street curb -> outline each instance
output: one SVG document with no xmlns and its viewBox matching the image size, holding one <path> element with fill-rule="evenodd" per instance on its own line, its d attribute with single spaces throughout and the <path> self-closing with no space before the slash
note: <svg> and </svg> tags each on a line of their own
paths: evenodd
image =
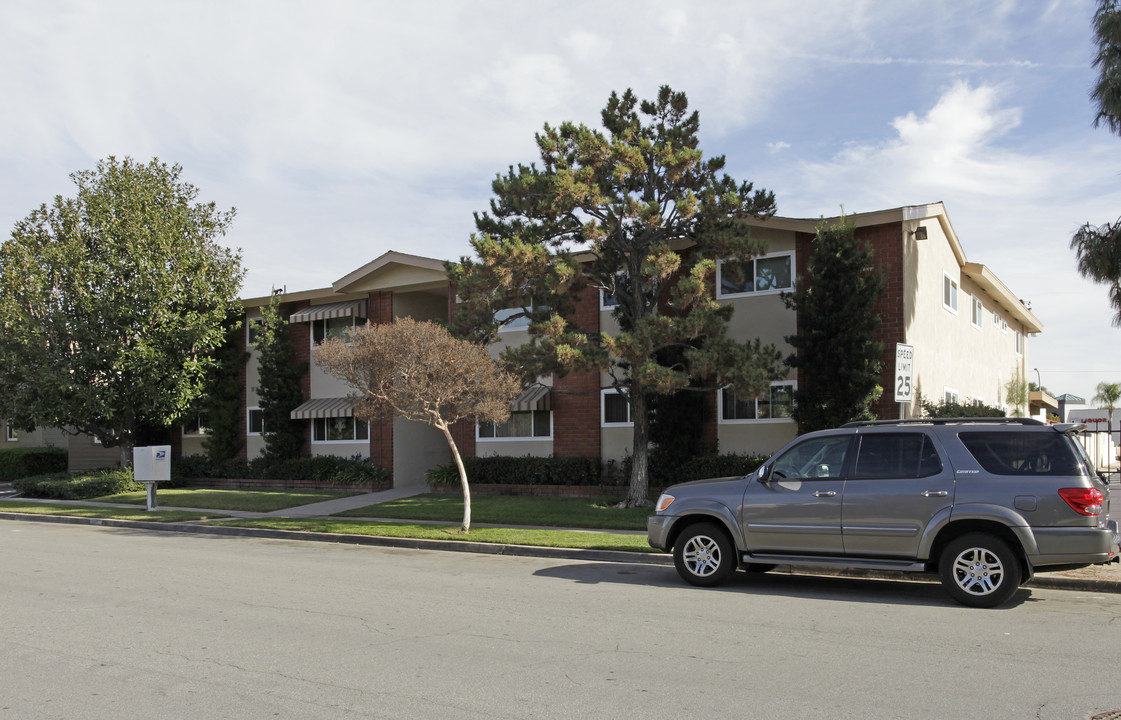
<svg viewBox="0 0 1121 720">
<path fill-rule="evenodd" d="M 165 523 L 52 515 L 0 512 L 0 519 L 33 522 L 55 523 L 138 529 L 154 531 L 232 537 L 248 537 L 371 546 L 541 558 L 672 566 L 673 560 L 669 554 L 533 546 L 375 536 L 175 523 Z M 780 565 L 774 572 L 783 574 L 905 581 L 938 581 L 935 575 L 866 570 L 840 570 L 822 567 Z M 1028 587 L 1121 594 L 1121 581 L 1037 575 L 1028 583 Z"/>
</svg>

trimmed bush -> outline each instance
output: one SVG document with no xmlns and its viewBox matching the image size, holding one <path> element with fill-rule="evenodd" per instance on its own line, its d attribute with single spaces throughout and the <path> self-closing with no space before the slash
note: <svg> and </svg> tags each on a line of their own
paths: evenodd
<svg viewBox="0 0 1121 720">
<path fill-rule="evenodd" d="M 288 480 L 316 481 L 328 484 L 351 485 L 385 482 L 388 475 L 386 470 L 359 456 L 348 458 L 333 456 L 316 456 L 277 461 L 260 458 L 249 461 L 242 459 L 233 459 L 215 463 L 205 456 L 186 456 L 175 460 L 172 464 L 173 477 L 182 479 L 213 478 Z"/>
<path fill-rule="evenodd" d="M 21 478 L 67 471 L 68 455 L 66 451 L 56 447 L 35 447 L 33 448 L 13 448 L 0 451 L 0 481 L 5 482 Z"/>
<path fill-rule="evenodd" d="M 681 469 L 681 479 L 674 482 L 680 482 L 717 477 L 744 476 L 754 471 L 769 458 L 764 455 L 747 455 L 728 454 L 724 455 L 709 455 L 693 458 L 686 462 Z"/>
<path fill-rule="evenodd" d="M 473 484 L 559 485 L 601 485 L 599 462 L 596 458 L 584 457 L 535 457 L 490 456 L 463 458 L 469 482 Z"/>
<path fill-rule="evenodd" d="M 143 485 L 133 480 L 132 470 L 112 469 L 104 469 L 75 474 L 58 473 L 18 479 L 12 482 L 13 487 L 25 495 L 44 498 L 78 500 L 106 495 L 143 490 Z"/>
</svg>

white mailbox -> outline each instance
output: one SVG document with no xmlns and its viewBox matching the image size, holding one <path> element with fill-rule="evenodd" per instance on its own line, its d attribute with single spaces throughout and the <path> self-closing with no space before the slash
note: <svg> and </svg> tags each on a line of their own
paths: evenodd
<svg viewBox="0 0 1121 720">
<path fill-rule="evenodd" d="M 156 509 L 156 488 L 158 481 L 170 481 L 171 455 L 171 446 L 156 446 L 134 447 L 133 452 L 133 468 L 135 480 L 145 484 L 147 492 L 147 510 Z"/>
</svg>

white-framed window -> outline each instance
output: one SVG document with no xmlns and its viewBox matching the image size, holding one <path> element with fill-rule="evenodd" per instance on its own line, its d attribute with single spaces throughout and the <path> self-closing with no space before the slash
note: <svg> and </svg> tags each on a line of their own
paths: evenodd
<svg viewBox="0 0 1121 720">
<path fill-rule="evenodd" d="M 1017 329 L 1015 334 L 1016 348 L 1016 355 L 1022 356 L 1024 352 L 1025 342 L 1024 334 L 1021 330 Z"/>
<path fill-rule="evenodd" d="M 971 325 L 975 328 L 979 330 L 983 329 L 984 310 L 982 299 L 976 295 L 972 295 Z"/>
<path fill-rule="evenodd" d="M 548 410 L 537 410 L 533 411 L 520 411 L 512 412 L 510 417 L 506 422 L 497 424 L 492 422 L 478 422 L 476 428 L 476 437 L 478 441 L 511 440 L 547 440 L 552 438 L 552 413 Z"/>
<path fill-rule="evenodd" d="M 631 418 L 629 401 L 625 395 L 613 389 L 604 389 L 601 393 L 601 425 L 606 426 L 634 426 Z"/>
<path fill-rule="evenodd" d="M 786 421 L 790 419 L 796 385 L 796 381 L 778 381 L 771 384 L 768 390 L 756 397 L 740 398 L 727 387 L 720 389 L 718 396 L 718 415 L 720 423 L 734 423 L 772 421 Z"/>
<path fill-rule="evenodd" d="M 942 300 L 944 308 L 956 314 L 958 311 L 958 293 L 959 287 L 958 280 L 949 274 L 944 272 L 943 292 L 943 296 Z"/>
<path fill-rule="evenodd" d="M 18 431 L 10 422 L 6 422 L 6 435 L 7 441 L 14 442 L 19 440 L 19 435 Z"/>
<path fill-rule="evenodd" d="M 619 304 L 617 296 L 601 288 L 599 291 L 600 305 L 600 311 L 611 310 Z"/>
<path fill-rule="evenodd" d="M 743 262 L 731 260 L 722 260 L 718 263 L 716 285 L 718 298 L 737 297 L 777 293 L 792 290 L 794 286 L 794 252 L 787 252 L 768 254 Z"/>
<path fill-rule="evenodd" d="M 312 321 L 312 344 L 316 345 L 326 340 L 335 338 L 346 339 L 348 332 L 353 332 L 356 321 L 354 316 L 345 316 L 336 318 L 318 319 Z"/>
<path fill-rule="evenodd" d="M 334 418 L 313 418 L 312 423 L 312 443 L 329 443 L 369 441 L 369 425 L 367 421 L 349 417 L 336 417 Z"/>
<path fill-rule="evenodd" d="M 1001 318 L 1000 325 L 1002 333 L 1007 333 L 1009 329 L 1009 326 L 1006 319 Z"/>
<path fill-rule="evenodd" d="M 495 311 L 494 317 L 496 322 L 503 323 L 499 329 L 499 332 L 503 332 L 525 330 L 529 327 L 531 321 L 529 317 L 524 315 L 505 322 L 514 315 L 524 312 L 524 308 L 517 307 L 515 308 L 507 308 Z"/>
<path fill-rule="evenodd" d="M 946 387 L 944 390 L 944 403 L 960 403 L 960 393 L 955 389 Z"/>
<path fill-rule="evenodd" d="M 246 326 L 246 339 L 247 347 L 256 347 L 257 340 L 263 329 L 264 321 L 263 317 L 251 317 L 246 319 L 245 328 Z"/>
<path fill-rule="evenodd" d="M 182 425 L 182 434 L 184 437 L 203 436 L 208 435 L 208 429 L 201 414 L 197 414 L 186 419 Z"/>
<path fill-rule="evenodd" d="M 264 426 L 263 411 L 258 407 L 249 407 L 247 410 L 247 435 L 252 436 L 259 436 L 263 434 L 264 430 Z"/>
</svg>

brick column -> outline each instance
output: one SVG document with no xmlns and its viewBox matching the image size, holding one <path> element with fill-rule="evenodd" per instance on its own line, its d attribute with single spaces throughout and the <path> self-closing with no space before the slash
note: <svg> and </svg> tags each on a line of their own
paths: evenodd
<svg viewBox="0 0 1121 720">
<path fill-rule="evenodd" d="M 875 310 L 880 315 L 880 324 L 875 338 L 884 345 L 880 359 L 882 367 L 880 384 L 883 388 L 883 394 L 878 402 L 872 408 L 875 415 L 882 419 L 898 418 L 898 404 L 894 402 L 894 391 L 893 380 L 896 343 L 905 342 L 905 306 L 904 283 L 905 270 L 903 249 L 904 229 L 900 222 L 855 229 L 856 239 L 866 240 L 872 246 L 874 266 L 883 272 L 885 277 L 884 289 Z"/>
<path fill-rule="evenodd" d="M 314 361 L 311 356 L 311 323 L 293 323 L 288 325 L 288 337 L 293 347 L 295 363 L 305 365 L 300 381 L 301 392 L 303 401 L 308 401 L 311 397 L 310 368 Z M 304 456 L 311 456 L 311 442 L 312 424 L 309 420 L 301 441 L 300 454 Z M 286 318 L 292 314 L 310 306 L 310 301 L 302 301 L 281 307 L 282 316 Z"/>
<path fill-rule="evenodd" d="M 557 457 L 586 456 L 599 458 L 601 454 L 600 393 L 601 384 L 598 371 L 588 372 L 571 372 L 562 377 L 554 376 L 552 397 L 553 413 L 553 454 Z M 589 287 L 580 292 L 576 300 L 576 306 L 572 320 L 576 326 L 591 332 L 598 332 L 600 328 L 599 294 L 597 289 Z"/>
<path fill-rule="evenodd" d="M 388 472 L 387 479 L 391 488 L 394 482 L 393 423 L 392 419 L 370 422 L 370 442 L 369 451 L 371 463 L 384 468 Z M 370 292 L 368 300 L 368 322 L 375 324 L 384 324 L 393 322 L 393 292 Z"/>
</svg>

